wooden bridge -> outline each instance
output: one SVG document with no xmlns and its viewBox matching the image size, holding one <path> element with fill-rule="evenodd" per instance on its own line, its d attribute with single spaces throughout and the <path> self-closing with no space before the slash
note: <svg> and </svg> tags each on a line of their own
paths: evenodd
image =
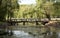
<svg viewBox="0 0 60 38">
<path fill-rule="evenodd" d="M 20 19 L 22 18 L 17 19 L 19 18 L 10 18 L 12 19 L 8 19 L 7 22 L 13 24 L 20 23 L 24 22 L 23 23 L 24 26 L 26 22 L 35 22 L 36 24 L 37 26 L 38 24 L 38 22 L 46 22 L 50 21 L 46 18 L 42 19 L 30 18 L 26 19 L 24 18 Z M 56 21 L 56 20 L 59 21 L 60 19 L 60 18 L 51 18 L 51 20 Z"/>
<path fill-rule="evenodd" d="M 19 23 L 23 22 L 23 24 L 24 26 L 26 22 L 31 22 L 29 23 L 34 22 L 36 23 L 37 26 L 39 21 L 40 22 L 41 22 L 45 20 L 46 21 L 50 21 L 47 19 L 37 19 L 31 18 L 27 19 L 23 18 L 23 19 L 12 18 L 7 20 L 9 23 Z"/>
</svg>

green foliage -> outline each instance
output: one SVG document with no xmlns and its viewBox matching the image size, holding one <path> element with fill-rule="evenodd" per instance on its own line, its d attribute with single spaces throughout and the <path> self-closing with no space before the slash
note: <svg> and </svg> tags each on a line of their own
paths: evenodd
<svg viewBox="0 0 60 38">
<path fill-rule="evenodd" d="M 60 2 L 55 2 L 57 3 L 53 3 L 54 9 L 54 16 L 59 17 L 60 17 Z"/>
<path fill-rule="evenodd" d="M 20 18 L 18 17 L 29 18 L 38 18 L 47 17 L 45 16 L 44 16 L 43 12 L 44 14 L 46 10 L 47 14 L 48 12 L 51 13 L 49 12 L 53 9 L 51 9 L 52 7 L 52 3 L 50 2 L 47 3 L 46 0 L 42 1 L 44 0 L 36 0 L 37 4 L 36 2 L 36 5 L 31 4 L 33 5 L 20 5 L 20 8 L 18 13 L 17 11 L 18 15 L 16 15 L 16 17 Z M 49 8 L 49 10 L 47 9 L 44 8 Z"/>
<path fill-rule="evenodd" d="M 0 0 L 0 21 L 4 19 L 6 15 L 6 6 L 5 4 L 4 6 L 5 2 L 3 3 L 2 4 L 3 0 Z"/>
<path fill-rule="evenodd" d="M 18 2 L 17 4 L 17 0 L 0 0 L 0 20 L 2 20 L 6 18 L 6 17 L 9 18 L 9 17 L 13 17 L 13 16 L 15 9 L 18 9 L 19 7 Z"/>
<path fill-rule="evenodd" d="M 55 0 L 49 1 L 51 0 L 36 0 L 37 4 L 36 2 L 36 5 L 30 4 L 32 5 L 19 5 L 17 1 L 18 0 L 0 0 L 0 16 L 1 20 L 5 18 L 12 18 L 10 17 L 19 18 L 45 18 L 46 16 L 46 14 L 44 13 L 46 13 L 52 17 L 57 15 L 57 17 L 60 16 L 60 3 L 58 2 L 54 3 L 53 1 Z"/>
</svg>

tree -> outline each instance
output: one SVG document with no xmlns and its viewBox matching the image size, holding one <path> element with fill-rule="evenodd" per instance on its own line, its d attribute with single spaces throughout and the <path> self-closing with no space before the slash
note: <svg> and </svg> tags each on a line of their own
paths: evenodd
<svg viewBox="0 0 60 38">
<path fill-rule="evenodd" d="M 0 0 L 0 21 L 3 21 L 3 19 L 6 19 L 6 16 L 11 17 L 12 17 L 15 9 L 18 9 L 19 5 L 18 6 L 17 0 Z"/>
<path fill-rule="evenodd" d="M 53 3 L 54 9 L 54 16 L 59 17 L 60 17 L 60 2 L 55 2 L 57 3 Z"/>
<path fill-rule="evenodd" d="M 2 2 L 2 1 L 3 0 L 0 0 L 0 6 Z"/>
<path fill-rule="evenodd" d="M 9 17 L 13 17 L 14 13 L 14 11 L 15 11 L 20 8 L 19 7 L 17 0 L 9 0 L 11 1 L 8 0 L 7 3 L 7 12 L 9 16 L 8 15 L 8 19 Z"/>
</svg>

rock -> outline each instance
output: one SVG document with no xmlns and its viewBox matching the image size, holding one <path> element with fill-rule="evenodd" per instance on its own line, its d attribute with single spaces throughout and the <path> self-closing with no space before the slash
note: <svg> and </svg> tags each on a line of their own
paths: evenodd
<svg viewBox="0 0 60 38">
<path fill-rule="evenodd" d="M 59 27 L 60 27 L 60 23 L 56 21 L 50 21 L 44 25 L 47 27 L 48 26 Z"/>
</svg>

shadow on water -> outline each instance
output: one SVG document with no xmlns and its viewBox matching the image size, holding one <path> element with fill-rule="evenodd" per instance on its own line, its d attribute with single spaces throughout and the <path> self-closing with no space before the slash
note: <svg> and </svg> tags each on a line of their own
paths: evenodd
<svg viewBox="0 0 60 38">
<path fill-rule="evenodd" d="M 52 31 L 51 31 L 47 28 L 48 29 L 44 28 L 45 29 L 41 28 L 32 27 L 28 27 L 24 28 L 24 27 L 21 28 L 17 27 L 20 29 L 15 28 L 17 29 L 12 29 L 13 36 L 12 34 L 12 36 L 8 35 L 4 35 L 3 38 L 60 38 L 60 31 L 56 31 L 58 30 L 60 29 L 53 28 L 56 30 Z M 9 32 L 10 32 L 10 31 L 9 30 Z M 44 31 L 44 32 L 43 33 L 43 31 Z M 2 37 L 1 36 L 1 38 L 2 38 Z"/>
<path fill-rule="evenodd" d="M 34 37 L 23 31 L 15 30 L 11 31 L 13 32 L 13 35 L 12 36 L 8 36 L 8 37 L 13 38 L 34 38 Z"/>
</svg>

